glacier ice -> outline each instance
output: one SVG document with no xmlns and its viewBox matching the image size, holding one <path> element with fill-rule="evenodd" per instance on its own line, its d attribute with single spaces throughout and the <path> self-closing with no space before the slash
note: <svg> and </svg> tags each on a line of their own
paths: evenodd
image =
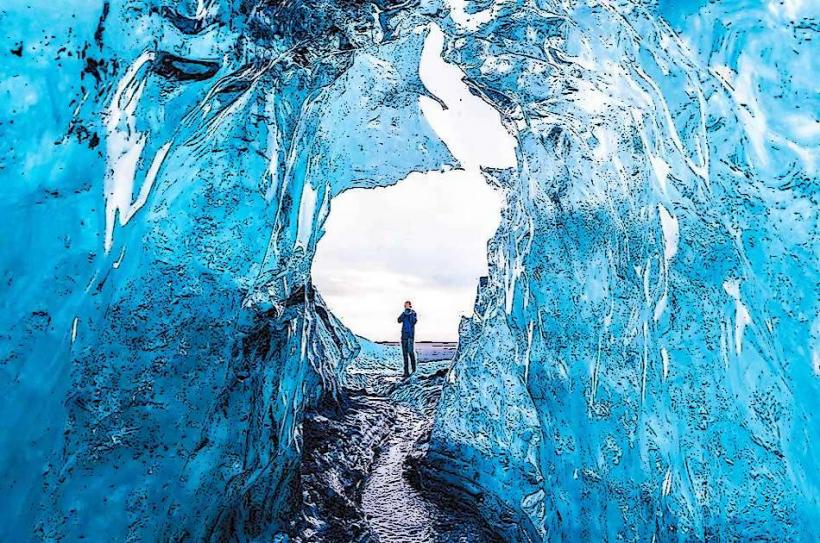
<svg viewBox="0 0 820 543">
<path fill-rule="evenodd" d="M 817 199 L 818 119 L 817 6 L 741 1 L 711 3 L 671 28 L 661 7 L 630 2 L 533 3 L 524 9 L 496 2 L 469 21 L 450 25 L 448 60 L 464 67 L 471 82 L 500 109 L 518 138 L 518 169 L 493 173 L 508 195 L 502 225 L 490 244 L 490 277 L 479 287 L 475 318 L 462 324 L 460 353 L 440 403 L 428 459 L 430 475 L 479 495 L 484 512 L 514 540 L 811 540 L 818 520 L 818 452 L 812 440 L 818 435 L 817 304 Z"/>
<path fill-rule="evenodd" d="M 358 349 L 353 336 L 333 317 L 310 285 L 310 264 L 332 196 L 347 188 L 395 183 L 415 169 L 436 169 L 454 161 L 421 116 L 418 62 L 427 23 L 400 12 L 377 19 L 372 6 L 318 5 L 233 2 L 206 2 L 199 12 L 179 11 L 160 2 L 74 2 L 55 10 L 46 2 L 14 2 L 2 9 L 2 28 L 19 54 L 4 54 L 2 68 L 3 273 L 2 414 L 2 540 L 48 539 L 171 540 L 269 537 L 288 528 L 297 488 L 301 415 L 306 406 L 336 389 L 336 366 Z M 383 40 L 382 28 L 397 34 Z"/>
<path fill-rule="evenodd" d="M 420 99 L 433 96 L 418 77 L 419 58 L 428 32 L 438 26 L 445 37 L 444 59 L 461 69 L 471 90 L 496 109 L 516 141 L 516 167 L 484 172 L 506 194 L 501 226 L 489 243 L 489 276 L 479 284 L 474 317 L 461 324 L 459 353 L 442 396 L 425 464 L 427 478 L 461 488 L 510 540 L 809 540 L 820 517 L 818 455 L 811 440 L 819 433 L 817 169 L 818 149 L 818 6 L 813 2 L 580 0 L 293 2 L 222 0 L 177 4 L 157 0 L 54 3 L 11 0 L 0 11 L 5 40 L 0 59 L 0 219 L 3 229 L 0 468 L 2 477 L 0 539 L 269 539 L 287 531 L 298 483 L 301 417 L 307 406 L 336 391 L 340 370 L 358 349 L 357 341 L 328 310 L 310 283 L 310 266 L 332 198 L 348 188 L 389 185 L 410 174 L 457 164 L 422 116 Z"/>
</svg>

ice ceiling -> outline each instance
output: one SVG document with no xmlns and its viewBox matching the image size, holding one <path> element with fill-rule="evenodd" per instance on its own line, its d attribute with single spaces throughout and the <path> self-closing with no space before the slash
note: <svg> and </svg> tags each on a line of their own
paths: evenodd
<svg viewBox="0 0 820 543">
<path fill-rule="evenodd" d="M 480 284 L 475 317 L 460 329 L 461 347 L 441 402 L 427 460 L 432 476 L 482 498 L 480 512 L 512 540 L 809 540 L 818 519 L 818 384 L 817 163 L 820 151 L 817 3 L 730 0 L 697 6 L 624 0 L 396 2 L 264 1 L 61 3 L 11 1 L 0 13 L 5 42 L 0 67 L 0 148 L 3 294 L 0 395 L 3 540 L 99 538 L 149 540 L 281 538 L 296 500 L 302 412 L 323 395 L 336 395 L 336 369 L 357 350 L 355 339 L 327 309 L 310 281 L 310 265 L 333 197 L 349 188 L 391 185 L 414 171 L 435 170 L 458 163 L 421 115 L 419 96 L 437 99 L 418 79 L 424 37 L 436 26 L 444 35 L 444 59 L 461 69 L 472 92 L 497 110 L 516 143 L 516 167 L 484 171 L 505 196 L 501 225 L 489 245 L 490 276 Z"/>
<path fill-rule="evenodd" d="M 420 95 L 419 102 L 423 116 L 459 163 L 460 168 L 443 171 L 415 172 L 394 186 L 351 190 L 335 198 L 312 264 L 312 281 L 322 294 L 332 312 L 357 334 L 373 340 L 398 340 L 400 330 L 396 325 L 396 315 L 408 297 L 421 316 L 414 335 L 417 341 L 457 341 L 460 316 L 471 314 L 479 278 L 487 273 L 486 244 L 499 225 L 501 194 L 486 182 L 481 167 L 507 168 L 515 166 L 515 139 L 505 130 L 497 111 L 479 97 L 473 95 L 463 81 L 464 73 L 441 58 L 444 37 L 438 26 L 432 24 L 425 38 L 419 62 L 419 75 L 424 86 L 434 98 Z"/>
</svg>

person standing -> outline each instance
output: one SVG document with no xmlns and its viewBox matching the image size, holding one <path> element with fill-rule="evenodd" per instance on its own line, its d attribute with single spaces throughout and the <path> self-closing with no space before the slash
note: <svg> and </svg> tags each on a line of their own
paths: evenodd
<svg viewBox="0 0 820 543">
<path fill-rule="evenodd" d="M 417 319 L 416 313 L 412 308 L 412 302 L 406 301 L 404 305 L 404 311 L 398 318 L 398 322 L 402 324 L 401 333 L 401 342 L 404 365 L 404 377 L 406 378 L 416 371 L 416 359 L 414 349 L 414 332 Z"/>
</svg>

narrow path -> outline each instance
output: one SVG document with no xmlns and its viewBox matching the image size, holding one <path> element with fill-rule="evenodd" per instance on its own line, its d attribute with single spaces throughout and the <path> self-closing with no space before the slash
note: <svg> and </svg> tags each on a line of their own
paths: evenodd
<svg viewBox="0 0 820 543">
<path fill-rule="evenodd" d="M 457 511 L 432 500 L 411 486 L 404 474 L 404 462 L 418 439 L 429 430 L 430 421 L 416 410 L 397 405 L 396 411 L 398 419 L 392 431 L 383 444 L 381 452 L 365 484 L 362 500 L 362 505 L 368 524 L 380 543 L 438 542 L 483 543 L 493 540 L 474 516 L 463 511 Z"/>
<path fill-rule="evenodd" d="M 307 415 L 304 426 L 304 451 L 301 477 L 303 492 L 302 514 L 297 524 L 294 541 L 298 543 L 491 543 L 499 541 L 472 511 L 458 507 L 446 498 L 419 491 L 409 483 L 405 472 L 408 456 L 414 453 L 418 441 L 429 433 L 435 409 L 446 375 L 447 359 L 452 357 L 454 346 L 434 346 L 419 349 L 420 365 L 418 375 L 404 381 L 391 372 L 374 372 L 357 381 L 364 389 L 348 391 L 343 405 L 327 406 Z"/>
</svg>

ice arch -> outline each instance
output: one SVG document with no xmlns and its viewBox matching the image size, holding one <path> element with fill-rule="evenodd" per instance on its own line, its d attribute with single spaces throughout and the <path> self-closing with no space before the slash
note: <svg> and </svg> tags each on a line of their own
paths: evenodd
<svg viewBox="0 0 820 543">
<path fill-rule="evenodd" d="M 456 11 L 436 2 L 206 2 L 195 13 L 147 1 L 75 2 L 65 10 L 12 2 L 2 16 L 12 43 L 2 61 L 2 186 L 3 262 L 2 433 L 0 539 L 73 539 L 102 533 L 113 539 L 269 539 L 287 527 L 293 500 L 301 411 L 322 394 L 334 394 L 336 364 L 355 350 L 355 342 L 310 285 L 310 264 L 331 199 L 348 188 L 394 184 L 411 173 L 453 167 L 461 160 L 455 145 L 448 149 L 421 114 L 437 107 L 444 94 L 424 85 L 417 69 L 431 18 L 442 28 L 444 58 L 464 71 L 470 90 L 492 104 L 517 140 L 515 169 L 487 172 L 506 195 L 501 225 L 489 245 L 489 276 L 479 291 L 475 317 L 462 328 L 462 349 L 443 399 L 427 457 L 431 479 L 463 489 L 513 540 L 809 539 L 817 514 L 817 398 L 816 139 L 817 3 L 744 1 L 705 4 L 688 27 L 669 28 L 661 3 L 620 0 L 453 2 Z M 111 110 L 118 89 L 130 96 Z"/>
<path fill-rule="evenodd" d="M 500 115 L 483 100 L 471 94 L 463 79 L 464 73 L 441 58 L 444 37 L 441 29 L 433 25 L 422 50 L 419 71 L 422 82 L 435 99 L 428 96 L 419 97 L 425 117 L 437 134 L 446 144 L 463 169 L 440 172 L 415 173 L 392 187 L 349 191 L 335 198 L 313 266 L 313 278 L 334 313 L 355 332 L 377 340 L 396 339 L 395 316 L 405 298 L 412 298 L 424 316 L 417 331 L 421 340 L 457 340 L 459 317 L 471 314 L 479 277 L 487 274 L 486 243 L 499 224 L 501 195 L 490 187 L 480 171 L 481 167 L 510 168 L 515 165 L 514 140 L 502 125 Z"/>
</svg>

